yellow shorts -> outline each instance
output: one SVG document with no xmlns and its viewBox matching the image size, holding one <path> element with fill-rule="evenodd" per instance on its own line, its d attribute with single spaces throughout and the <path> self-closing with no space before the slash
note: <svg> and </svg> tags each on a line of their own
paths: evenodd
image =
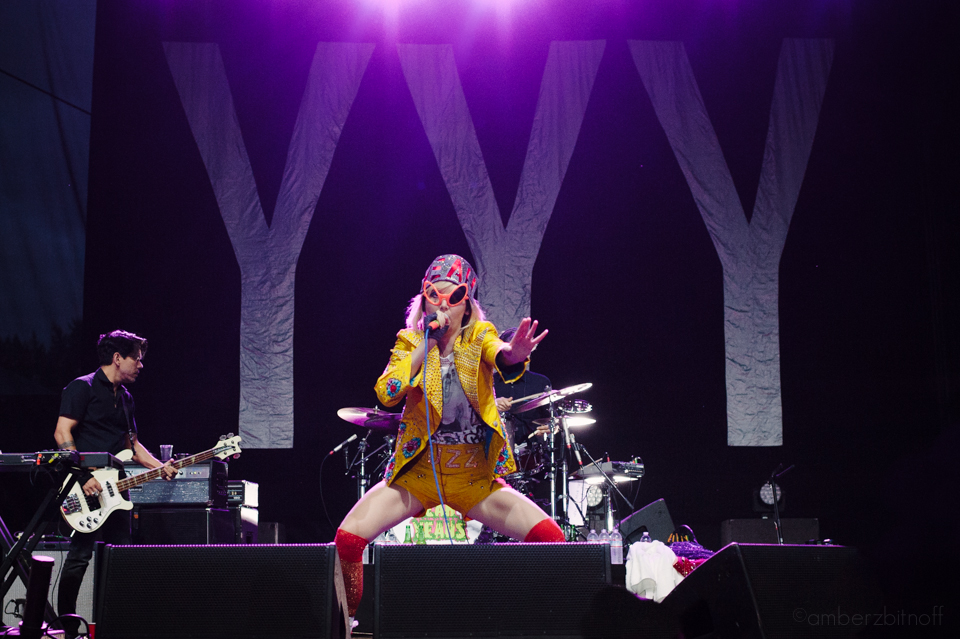
<svg viewBox="0 0 960 639">
<path fill-rule="evenodd" d="M 434 443 L 434 458 L 436 462 L 437 479 L 440 485 L 444 503 L 464 515 L 489 495 L 503 487 L 504 483 L 490 476 L 482 444 L 439 445 Z M 393 483 L 406 489 L 427 509 L 440 505 L 429 450 L 425 450 L 412 465 L 407 466 Z"/>
</svg>

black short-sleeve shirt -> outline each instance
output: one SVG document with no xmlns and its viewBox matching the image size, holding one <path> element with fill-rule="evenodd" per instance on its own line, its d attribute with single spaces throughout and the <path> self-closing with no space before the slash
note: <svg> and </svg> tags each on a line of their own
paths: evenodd
<svg viewBox="0 0 960 639">
<path fill-rule="evenodd" d="M 77 420 L 79 424 L 72 430 L 72 436 L 78 450 L 85 452 L 103 451 L 116 454 L 127 448 L 127 432 L 136 433 L 135 408 L 131 394 L 121 384 L 114 395 L 112 384 L 100 368 L 93 373 L 77 378 L 64 388 L 61 401 L 60 415 Z"/>
</svg>

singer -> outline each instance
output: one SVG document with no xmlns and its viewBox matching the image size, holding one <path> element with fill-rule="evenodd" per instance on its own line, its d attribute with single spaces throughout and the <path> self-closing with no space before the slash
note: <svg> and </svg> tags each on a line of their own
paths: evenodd
<svg viewBox="0 0 960 639">
<path fill-rule="evenodd" d="M 387 366 L 374 387 L 380 402 L 389 407 L 405 401 L 393 456 L 387 464 L 383 480 L 373 487 L 349 512 L 338 529 L 335 540 L 343 569 L 350 617 L 354 616 L 362 594 L 362 552 L 367 543 L 385 530 L 442 502 L 468 517 L 479 521 L 500 533 L 524 541 L 565 541 L 559 526 L 533 502 L 505 484 L 501 478 L 517 469 L 495 402 L 493 375 L 496 369 L 505 380 L 519 379 L 532 349 L 548 335 L 546 330 L 536 336 L 537 322 L 524 319 L 509 342 L 503 342 L 475 299 L 477 278 L 470 264 L 460 256 L 449 254 L 436 258 L 425 272 L 420 291 L 409 303 L 405 329 L 399 332 Z"/>
</svg>

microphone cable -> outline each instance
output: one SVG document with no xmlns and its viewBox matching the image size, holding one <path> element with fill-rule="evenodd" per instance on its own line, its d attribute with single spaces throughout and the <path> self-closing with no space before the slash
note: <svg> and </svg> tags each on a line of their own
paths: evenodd
<svg viewBox="0 0 960 639">
<path fill-rule="evenodd" d="M 332 455 L 325 454 L 322 459 L 318 471 L 318 488 L 322 509 L 329 526 L 335 533 L 337 528 L 333 523 L 328 512 L 324 496 L 324 487 L 322 477 L 323 468 L 326 461 Z"/>
<path fill-rule="evenodd" d="M 429 324 L 425 322 L 424 331 L 424 344 L 425 350 L 423 364 L 423 387 L 428 443 L 432 469 L 438 496 L 444 520 L 446 533 L 451 545 L 455 544 L 454 543 L 450 526 L 446 511 L 446 507 L 439 483 L 435 458 L 433 449 L 432 432 L 430 424 L 430 408 L 429 397 L 427 393 L 427 372 L 429 345 L 428 343 L 430 330 Z M 438 356 L 439 354 L 439 342 L 438 344 Z"/>
</svg>

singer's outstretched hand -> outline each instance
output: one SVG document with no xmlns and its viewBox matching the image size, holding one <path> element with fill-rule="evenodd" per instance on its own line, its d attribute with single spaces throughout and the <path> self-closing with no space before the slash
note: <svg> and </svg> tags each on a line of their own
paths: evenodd
<svg viewBox="0 0 960 639">
<path fill-rule="evenodd" d="M 522 320 L 516 332 L 510 341 L 500 350 L 500 354 L 503 358 L 505 364 L 509 366 L 514 365 L 525 360 L 542 340 L 547 336 L 548 329 L 536 336 L 538 322 L 528 317 Z"/>
</svg>

